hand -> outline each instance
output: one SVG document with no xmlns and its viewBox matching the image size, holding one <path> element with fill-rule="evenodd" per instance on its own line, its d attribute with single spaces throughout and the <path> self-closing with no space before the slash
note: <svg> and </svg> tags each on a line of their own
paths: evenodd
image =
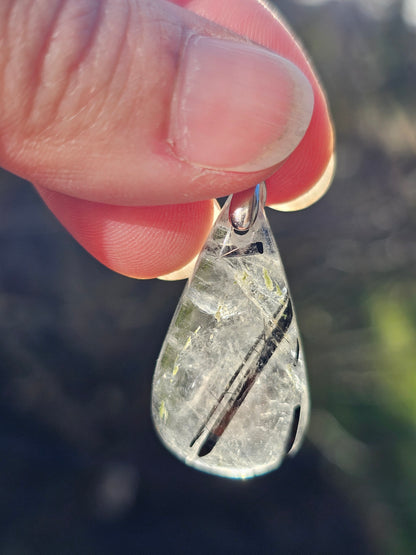
<svg viewBox="0 0 416 555">
<path fill-rule="evenodd" d="M 93 256 L 117 272 L 143 279 L 160 276 L 182 268 L 198 253 L 212 225 L 215 198 L 248 188 L 267 178 L 269 204 L 288 210 L 305 207 L 321 196 L 330 183 L 333 166 L 333 134 L 324 95 L 299 45 L 278 17 L 255 0 L 2 0 L 0 7 L 0 165 L 32 182 L 56 217 Z"/>
</svg>

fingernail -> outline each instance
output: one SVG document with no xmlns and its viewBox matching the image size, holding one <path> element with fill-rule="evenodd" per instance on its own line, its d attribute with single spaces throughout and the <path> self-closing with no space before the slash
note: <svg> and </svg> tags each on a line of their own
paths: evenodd
<svg viewBox="0 0 416 555">
<path fill-rule="evenodd" d="M 316 183 L 307 191 L 303 195 L 285 203 L 274 204 L 269 206 L 270 208 L 285 212 L 301 210 L 310 206 L 316 202 L 322 197 L 323 197 L 330 187 L 334 176 L 336 165 L 336 158 L 335 153 L 333 153 L 322 175 Z"/>
<path fill-rule="evenodd" d="M 177 157 L 192 164 L 208 168 L 233 171 L 252 172 L 272 167 L 286 158 L 299 144 L 309 125 L 313 109 L 313 90 L 307 79 L 295 65 L 278 55 L 259 46 L 216 38 L 196 36 L 188 40 L 180 66 L 172 102 L 169 132 L 169 141 Z"/>
</svg>

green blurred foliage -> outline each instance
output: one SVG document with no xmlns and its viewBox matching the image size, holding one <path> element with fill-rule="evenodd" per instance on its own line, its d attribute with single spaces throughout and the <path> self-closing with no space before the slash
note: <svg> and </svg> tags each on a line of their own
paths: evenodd
<svg viewBox="0 0 416 555">
<path fill-rule="evenodd" d="M 298 2 L 303 8 L 297 9 L 289 2 L 278 3 L 310 52 L 327 90 L 337 133 L 338 169 L 333 187 L 326 198 L 299 221 L 315 211 L 320 230 L 311 232 L 322 256 L 310 256 L 307 265 L 314 267 L 322 280 L 312 278 L 311 288 L 295 279 L 296 296 L 301 298 L 300 315 L 309 356 L 310 377 L 314 407 L 310 437 L 330 463 L 335 481 L 353 503 L 372 536 L 377 553 L 413 554 L 416 543 L 416 194 L 416 29 L 406 17 L 412 1 L 351 1 L 345 2 Z M 296 244 L 294 240 L 289 242 L 294 251 Z M 305 260 L 307 248 L 301 248 Z"/>
</svg>

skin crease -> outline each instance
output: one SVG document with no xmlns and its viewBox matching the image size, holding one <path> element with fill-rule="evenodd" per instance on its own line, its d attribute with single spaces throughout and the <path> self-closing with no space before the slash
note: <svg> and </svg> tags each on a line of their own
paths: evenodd
<svg viewBox="0 0 416 555">
<path fill-rule="evenodd" d="M 325 171 L 333 151 L 333 134 L 325 98 L 304 54 L 291 34 L 275 16 L 256 0 L 204 0 L 191 2 L 155 0 L 109 2 L 93 0 L 4 0 L 0 8 L 0 86 L 0 165 L 31 181 L 54 214 L 75 238 L 94 256 L 111 269 L 131 277 L 150 278 L 169 273 L 183 266 L 198 253 L 212 224 L 214 198 L 250 187 L 268 177 L 268 204 L 283 203 L 296 198 L 311 189 Z M 193 165 L 177 158 L 167 140 L 166 114 L 161 113 L 160 106 L 169 106 L 182 42 L 188 28 L 203 35 L 258 43 L 292 61 L 307 77 L 313 89 L 314 105 L 311 123 L 299 146 L 283 161 L 271 168 L 253 173 L 212 170 Z M 180 50 L 160 54 L 160 46 L 172 44 Z M 137 44 L 138 28 L 142 32 L 141 43 Z M 161 24 L 160 13 L 167 14 Z"/>
</svg>

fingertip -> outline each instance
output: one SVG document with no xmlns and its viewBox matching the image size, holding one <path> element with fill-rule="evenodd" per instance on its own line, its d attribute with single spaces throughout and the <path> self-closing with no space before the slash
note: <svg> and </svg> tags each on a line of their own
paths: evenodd
<svg viewBox="0 0 416 555">
<path fill-rule="evenodd" d="M 189 278 L 192 274 L 194 270 L 199 254 L 199 252 L 191 261 L 181 268 L 170 273 L 166 275 L 158 276 L 158 279 L 166 281 L 173 281 L 185 279 Z M 213 210 L 212 225 L 215 222 L 221 210 L 219 203 L 215 199 L 213 206 Z"/>
<path fill-rule="evenodd" d="M 267 205 L 271 208 L 280 211 L 295 211 L 304 209 L 314 204 L 323 197 L 331 186 L 335 172 L 336 166 L 336 155 L 333 153 L 323 173 L 316 183 L 304 193 L 290 201 Z"/>
<path fill-rule="evenodd" d="M 181 268 L 170 273 L 165 275 L 157 276 L 157 279 L 164 281 L 176 281 L 185 279 L 189 278 L 193 271 L 195 267 L 199 254 L 198 253 L 191 261 Z"/>
</svg>

